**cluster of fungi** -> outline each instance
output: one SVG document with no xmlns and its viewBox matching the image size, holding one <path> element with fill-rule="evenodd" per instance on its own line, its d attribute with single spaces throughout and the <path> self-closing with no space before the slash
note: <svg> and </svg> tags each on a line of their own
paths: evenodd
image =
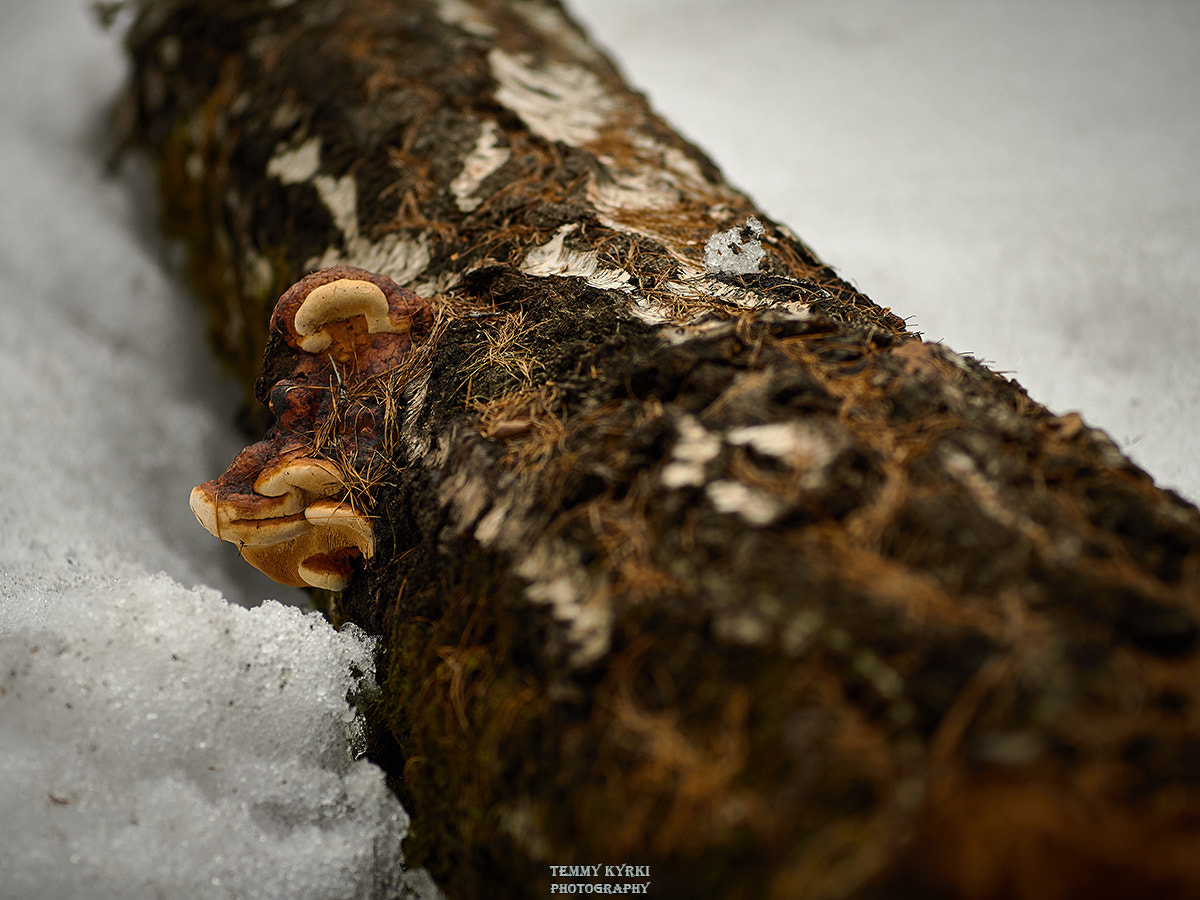
<svg viewBox="0 0 1200 900">
<path fill-rule="evenodd" d="M 216 537 L 234 543 L 247 561 L 280 583 L 339 591 L 345 589 L 357 561 L 374 555 L 373 521 L 351 495 L 349 470 L 370 471 L 373 456 L 381 452 L 384 416 L 377 396 L 353 388 L 396 367 L 431 324 L 429 306 L 418 296 L 383 276 L 350 266 L 335 266 L 307 275 L 282 295 L 273 311 L 263 370 L 255 391 L 273 414 L 273 424 L 263 439 L 241 451 L 222 475 L 193 489 L 189 503 L 199 522 Z M 338 461 L 317 452 L 318 435 L 332 424 L 338 432 L 331 443 L 341 450 Z"/>
</svg>

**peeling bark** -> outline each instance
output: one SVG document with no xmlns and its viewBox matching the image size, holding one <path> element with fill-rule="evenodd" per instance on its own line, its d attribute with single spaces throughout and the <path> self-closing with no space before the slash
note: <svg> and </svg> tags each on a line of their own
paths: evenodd
<svg viewBox="0 0 1200 900">
<path fill-rule="evenodd" d="M 1110 439 L 1075 416 L 1055 416 L 978 362 L 920 338 L 843 281 L 786 228 L 768 218 L 656 115 L 550 0 L 297 0 L 289 2 L 145 2 L 129 34 L 138 139 L 158 157 L 168 228 L 186 239 L 197 286 L 212 308 L 215 345 L 248 385 L 255 380 L 274 298 L 310 269 L 343 262 L 383 273 L 430 300 L 434 330 L 389 386 L 402 413 L 387 472 L 373 474 L 377 554 L 353 579 L 336 613 L 384 637 L 383 762 L 415 821 L 408 857 L 432 870 L 451 897 L 548 895 L 551 864 L 649 864 L 652 893 L 666 897 L 1188 897 L 1200 894 L 1200 663 L 1200 513 L 1126 460 Z M 706 240 L 755 216 L 763 223 L 761 266 L 736 276 L 705 268 Z"/>
</svg>

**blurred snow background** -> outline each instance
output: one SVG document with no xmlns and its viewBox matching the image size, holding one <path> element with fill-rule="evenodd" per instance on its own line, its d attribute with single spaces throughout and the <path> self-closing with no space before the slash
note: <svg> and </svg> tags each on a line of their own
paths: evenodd
<svg viewBox="0 0 1200 900">
<path fill-rule="evenodd" d="M 116 177 L 105 173 L 107 105 L 123 78 L 121 50 L 77 0 L 1 0 L 0 22 L 0 557 L 0 897 L 386 897 L 400 877 L 393 864 L 406 821 L 375 767 L 355 757 L 355 721 L 346 693 L 370 685 L 370 642 L 350 628 L 337 634 L 294 593 L 263 580 L 195 524 L 186 503 L 190 487 L 222 470 L 243 443 L 229 420 L 237 395 L 205 353 L 202 317 L 177 281 L 157 234 L 148 175 L 128 161 Z M 974 0 L 758 0 L 576 0 L 574 7 L 664 115 L 711 153 L 727 174 L 876 301 L 897 311 L 927 336 L 990 361 L 1059 413 L 1079 408 L 1166 485 L 1200 498 L 1200 371 L 1192 349 L 1200 343 L 1200 115 L 1200 6 L 1190 0 Z"/>
</svg>

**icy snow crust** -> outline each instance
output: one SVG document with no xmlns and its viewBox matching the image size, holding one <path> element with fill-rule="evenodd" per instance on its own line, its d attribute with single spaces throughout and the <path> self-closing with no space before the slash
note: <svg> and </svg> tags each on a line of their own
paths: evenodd
<svg viewBox="0 0 1200 900">
<path fill-rule="evenodd" d="M 335 633 L 320 616 L 268 601 L 253 611 L 230 605 L 210 589 L 185 590 L 164 575 L 80 584 L 40 608 L 6 603 L 0 681 L 0 786 L 5 814 L 0 821 L 0 895 L 13 898 L 54 897 L 125 898 L 151 897 L 326 898 L 391 897 L 399 889 L 401 846 L 408 820 L 375 765 L 354 758 L 354 714 L 345 697 L 360 687 L 351 671 L 372 673 L 371 643 L 352 626 Z"/>
</svg>

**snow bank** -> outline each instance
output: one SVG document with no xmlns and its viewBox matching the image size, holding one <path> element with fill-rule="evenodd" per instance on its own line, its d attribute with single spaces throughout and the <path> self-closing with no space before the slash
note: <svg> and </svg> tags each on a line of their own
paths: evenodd
<svg viewBox="0 0 1200 900">
<path fill-rule="evenodd" d="M 0 624 L 0 764 L 0 897 L 385 898 L 399 891 L 406 816 L 376 766 L 355 757 L 364 749 L 348 697 L 373 687 L 372 642 L 351 626 L 336 633 L 321 616 L 268 601 L 253 611 L 229 605 L 215 591 L 183 589 L 163 575 L 87 582 L 52 597 L 6 598 Z"/>
</svg>

